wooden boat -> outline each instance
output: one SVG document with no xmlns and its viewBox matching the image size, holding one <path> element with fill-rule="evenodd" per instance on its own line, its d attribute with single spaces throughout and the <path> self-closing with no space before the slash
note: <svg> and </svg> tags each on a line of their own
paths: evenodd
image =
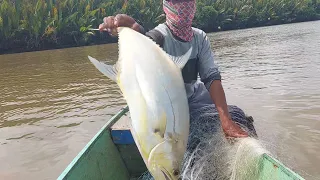
<svg viewBox="0 0 320 180">
<path fill-rule="evenodd" d="M 147 171 L 146 167 L 134 141 L 130 131 L 130 127 L 128 126 L 129 118 L 126 114 L 128 111 L 127 105 L 111 118 L 80 152 L 59 176 L 57 180 L 129 180 L 138 178 Z M 263 154 L 263 164 L 261 168 L 259 180 L 302 180 L 303 178 L 288 168 L 280 162 L 266 154 Z"/>
</svg>

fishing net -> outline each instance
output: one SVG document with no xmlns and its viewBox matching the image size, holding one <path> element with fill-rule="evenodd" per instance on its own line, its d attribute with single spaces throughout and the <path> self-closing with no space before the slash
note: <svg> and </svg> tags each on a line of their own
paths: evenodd
<svg viewBox="0 0 320 180">
<path fill-rule="evenodd" d="M 259 143 L 256 139 L 257 135 L 253 125 L 253 121 L 252 117 L 248 117 L 241 109 L 236 106 L 228 106 L 228 108 L 232 118 L 240 127 L 248 132 L 250 137 L 231 142 L 225 138 L 224 134 L 220 125 L 219 115 L 214 105 L 206 105 L 190 113 L 190 134 L 189 136 L 187 150 L 184 157 L 181 175 L 181 180 L 244 180 L 257 179 L 256 176 L 258 175 L 262 158 L 262 154 L 267 152 Z M 153 179 L 150 173 L 146 172 L 138 179 Z"/>
</svg>

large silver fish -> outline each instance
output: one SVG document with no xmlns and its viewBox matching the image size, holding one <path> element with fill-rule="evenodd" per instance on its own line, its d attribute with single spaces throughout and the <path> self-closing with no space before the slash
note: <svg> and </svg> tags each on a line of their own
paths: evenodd
<svg viewBox="0 0 320 180">
<path fill-rule="evenodd" d="M 153 41 L 149 38 L 129 28 L 119 27 L 118 32 L 119 59 L 114 66 L 105 64 L 89 56 L 90 61 L 105 75 L 117 83 L 129 107 L 131 118 L 131 131 L 137 146 L 149 171 L 156 180 L 165 179 L 178 179 L 181 168 L 181 164 L 186 148 L 189 131 L 189 110 L 185 88 L 181 70 L 188 60 L 192 50 L 191 48 L 185 54 L 180 57 L 173 57 L 169 55 Z"/>
</svg>

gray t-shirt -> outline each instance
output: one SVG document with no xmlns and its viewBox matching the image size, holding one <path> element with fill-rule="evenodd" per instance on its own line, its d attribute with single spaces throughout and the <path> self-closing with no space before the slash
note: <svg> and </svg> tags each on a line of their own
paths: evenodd
<svg viewBox="0 0 320 180">
<path fill-rule="evenodd" d="M 213 54 L 211 49 L 210 42 L 205 32 L 201 30 L 196 28 L 192 28 L 194 32 L 194 38 L 189 42 L 183 42 L 175 39 L 171 33 L 168 27 L 164 24 L 160 24 L 151 31 L 157 30 L 162 34 L 163 40 L 162 48 L 170 55 L 175 56 L 180 56 L 186 53 L 190 49 L 191 45 L 193 49 L 191 55 L 191 56 L 188 62 L 183 70 L 183 72 L 188 99 L 194 94 L 196 90 L 196 86 L 199 76 L 201 81 L 203 82 L 208 91 L 213 80 L 221 80 L 220 72 L 214 62 Z M 194 78 L 187 78 L 191 73 L 197 73 L 191 77 Z M 194 61 L 194 63 L 189 63 L 189 61 Z M 188 81 L 185 79 L 189 79 Z"/>
</svg>

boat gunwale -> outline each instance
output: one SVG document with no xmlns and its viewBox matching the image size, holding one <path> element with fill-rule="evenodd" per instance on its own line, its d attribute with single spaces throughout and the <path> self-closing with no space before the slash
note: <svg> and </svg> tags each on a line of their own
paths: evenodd
<svg viewBox="0 0 320 180">
<path fill-rule="evenodd" d="M 62 180 L 71 172 L 73 168 L 75 168 L 77 164 L 81 161 L 81 157 L 82 157 L 94 146 L 92 146 L 106 130 L 110 129 L 122 116 L 126 114 L 129 110 L 128 106 L 126 106 L 123 108 L 110 118 L 108 122 L 103 126 L 85 146 L 69 164 L 58 177 L 57 180 Z"/>
<path fill-rule="evenodd" d="M 271 163 L 272 163 L 275 168 L 279 168 L 280 170 L 281 171 L 287 175 L 288 176 L 294 179 L 299 180 L 304 180 L 304 178 L 300 176 L 300 175 L 289 168 L 285 165 L 275 158 L 274 158 L 271 156 L 265 153 L 263 155 L 264 159 L 265 159 Z"/>
</svg>

